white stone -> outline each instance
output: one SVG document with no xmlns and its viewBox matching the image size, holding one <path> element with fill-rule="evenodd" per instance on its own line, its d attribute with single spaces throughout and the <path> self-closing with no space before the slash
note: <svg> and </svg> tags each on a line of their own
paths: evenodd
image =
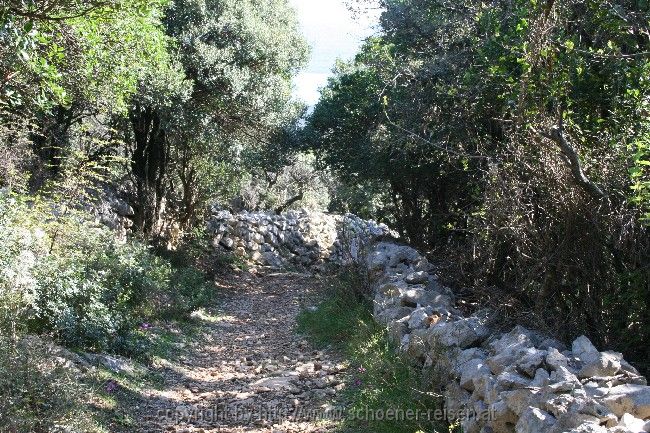
<svg viewBox="0 0 650 433">
<path fill-rule="evenodd" d="M 600 353 L 592 343 L 587 337 L 583 335 L 574 340 L 572 344 L 572 350 L 573 354 L 583 362 L 592 362 L 598 359 Z"/>
<path fill-rule="evenodd" d="M 410 288 L 405 290 L 401 290 L 401 294 L 402 304 L 406 306 L 431 306 L 436 307 L 440 306 L 451 307 L 451 299 L 447 296 L 434 292 L 428 291 L 423 288 Z"/>
<path fill-rule="evenodd" d="M 641 419 L 635 417 L 629 413 L 625 413 L 620 419 L 618 426 L 627 429 L 632 432 L 645 432 L 646 422 Z"/>
<path fill-rule="evenodd" d="M 478 318 L 470 317 L 451 322 L 440 322 L 430 328 L 430 337 L 429 341 L 432 346 L 438 344 L 448 347 L 452 347 L 456 346 L 461 348 L 465 348 L 476 345 L 486 338 L 489 334 L 489 330 L 481 324 Z"/>
<path fill-rule="evenodd" d="M 515 429 L 516 433 L 548 433 L 549 429 L 552 428 L 556 421 L 552 415 L 538 408 L 530 407 L 523 412 L 516 425 Z"/>
<path fill-rule="evenodd" d="M 632 385 L 626 384 L 613 387 L 609 390 L 607 396 L 602 399 L 603 404 L 609 408 L 613 413 L 620 417 L 627 413 L 642 419 L 646 419 L 650 418 L 650 387 L 639 385 Z"/>
<path fill-rule="evenodd" d="M 582 378 L 614 376 L 620 371 L 621 367 L 620 358 L 614 354 L 610 353 L 599 353 L 597 357 L 593 358 L 591 354 L 589 356 L 590 361 L 586 362 L 577 375 Z"/>
<path fill-rule="evenodd" d="M 546 388 L 552 392 L 564 392 L 573 390 L 582 386 L 576 375 L 572 373 L 565 367 L 560 366 L 556 370 L 551 372 L 550 376 L 550 380 L 551 384 Z"/>
</svg>

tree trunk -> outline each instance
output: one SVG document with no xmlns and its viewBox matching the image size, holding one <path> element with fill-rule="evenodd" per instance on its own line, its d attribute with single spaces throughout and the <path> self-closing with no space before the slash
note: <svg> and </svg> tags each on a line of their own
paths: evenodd
<svg viewBox="0 0 650 433">
<path fill-rule="evenodd" d="M 134 146 L 131 161 L 131 170 L 135 179 L 136 193 L 136 201 L 133 205 L 135 211 L 134 222 L 136 228 L 146 235 L 155 236 L 159 234 L 160 222 L 163 210 L 163 202 L 166 191 L 166 175 L 169 149 L 164 129 L 161 124 L 160 114 L 150 107 L 142 107 L 137 104 L 130 114 L 134 137 Z"/>
<path fill-rule="evenodd" d="M 40 119 L 40 124 L 42 127 L 38 133 L 34 135 L 32 139 L 34 154 L 37 155 L 40 161 L 35 171 L 36 175 L 32 176 L 30 183 L 30 189 L 33 191 L 39 190 L 49 180 L 56 178 L 61 172 L 61 166 L 63 161 L 70 146 L 69 141 L 69 131 L 75 118 L 75 112 L 73 108 L 67 108 L 58 106 L 53 109 L 53 115 L 47 115 Z"/>
</svg>

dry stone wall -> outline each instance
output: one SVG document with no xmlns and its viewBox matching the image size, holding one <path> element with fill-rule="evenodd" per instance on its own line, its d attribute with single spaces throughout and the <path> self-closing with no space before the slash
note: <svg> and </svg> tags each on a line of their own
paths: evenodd
<svg viewBox="0 0 650 433">
<path fill-rule="evenodd" d="M 289 267 L 302 267 L 317 269 L 329 263 L 341 263 L 358 258 L 359 251 L 374 240 L 391 233 L 387 226 L 370 221 L 365 221 L 353 215 L 333 215 L 316 212 L 300 211 L 291 211 L 281 215 L 268 212 L 244 212 L 236 214 L 221 210 L 214 210 L 208 224 L 208 229 L 212 237 L 212 243 L 215 248 L 232 252 L 256 265 L 278 268 Z"/>
<path fill-rule="evenodd" d="M 406 354 L 426 367 L 445 373 L 448 379 L 445 392 L 446 408 L 449 414 L 465 414 L 461 421 L 464 433 L 650 432 L 650 391 L 645 378 L 618 353 L 609 351 L 601 352 L 584 336 L 578 338 L 568 347 L 558 340 L 519 326 L 506 333 L 494 331 L 492 314 L 486 310 L 467 316 L 457 309 L 453 291 L 438 282 L 435 271 L 426 258 L 413 248 L 381 240 L 390 233 L 387 227 L 351 216 L 339 216 L 302 212 L 295 212 L 280 216 L 264 213 L 246 213 L 235 215 L 225 212 L 215 212 L 209 226 L 214 235 L 214 246 L 232 250 L 258 264 L 279 267 L 286 265 L 321 266 L 329 261 L 340 263 L 351 260 L 363 260 L 367 265 L 374 289 L 374 317 L 389 329 L 390 336 Z"/>
</svg>

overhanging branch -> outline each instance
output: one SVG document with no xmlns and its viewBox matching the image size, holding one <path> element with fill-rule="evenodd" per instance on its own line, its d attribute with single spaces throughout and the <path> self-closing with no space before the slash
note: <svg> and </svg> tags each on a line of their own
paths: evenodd
<svg viewBox="0 0 650 433">
<path fill-rule="evenodd" d="M 579 156 L 576 150 L 567 139 L 561 126 L 553 126 L 549 132 L 539 131 L 532 129 L 535 133 L 556 143 L 566 158 L 573 177 L 577 184 L 592 197 L 596 199 L 603 199 L 606 195 L 604 192 L 597 184 L 590 180 L 585 173 Z"/>
</svg>

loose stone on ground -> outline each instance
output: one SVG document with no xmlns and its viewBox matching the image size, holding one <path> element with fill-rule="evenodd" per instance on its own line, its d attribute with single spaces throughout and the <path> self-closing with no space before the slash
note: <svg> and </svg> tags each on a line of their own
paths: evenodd
<svg viewBox="0 0 650 433">
<path fill-rule="evenodd" d="M 243 272 L 228 277 L 220 297 L 224 298 L 216 311 L 212 312 L 217 318 L 203 317 L 206 331 L 202 342 L 191 347 L 183 365 L 170 365 L 163 370 L 164 384 L 160 390 L 148 390 L 142 417 L 143 423 L 137 432 L 260 432 L 291 433 L 332 431 L 336 426 L 337 420 L 319 419 L 332 416 L 327 410 L 340 404 L 340 395 L 344 386 L 346 366 L 332 351 L 317 350 L 295 332 L 296 318 L 306 297 L 318 294 L 319 280 L 304 274 L 279 274 L 255 275 Z"/>
</svg>

